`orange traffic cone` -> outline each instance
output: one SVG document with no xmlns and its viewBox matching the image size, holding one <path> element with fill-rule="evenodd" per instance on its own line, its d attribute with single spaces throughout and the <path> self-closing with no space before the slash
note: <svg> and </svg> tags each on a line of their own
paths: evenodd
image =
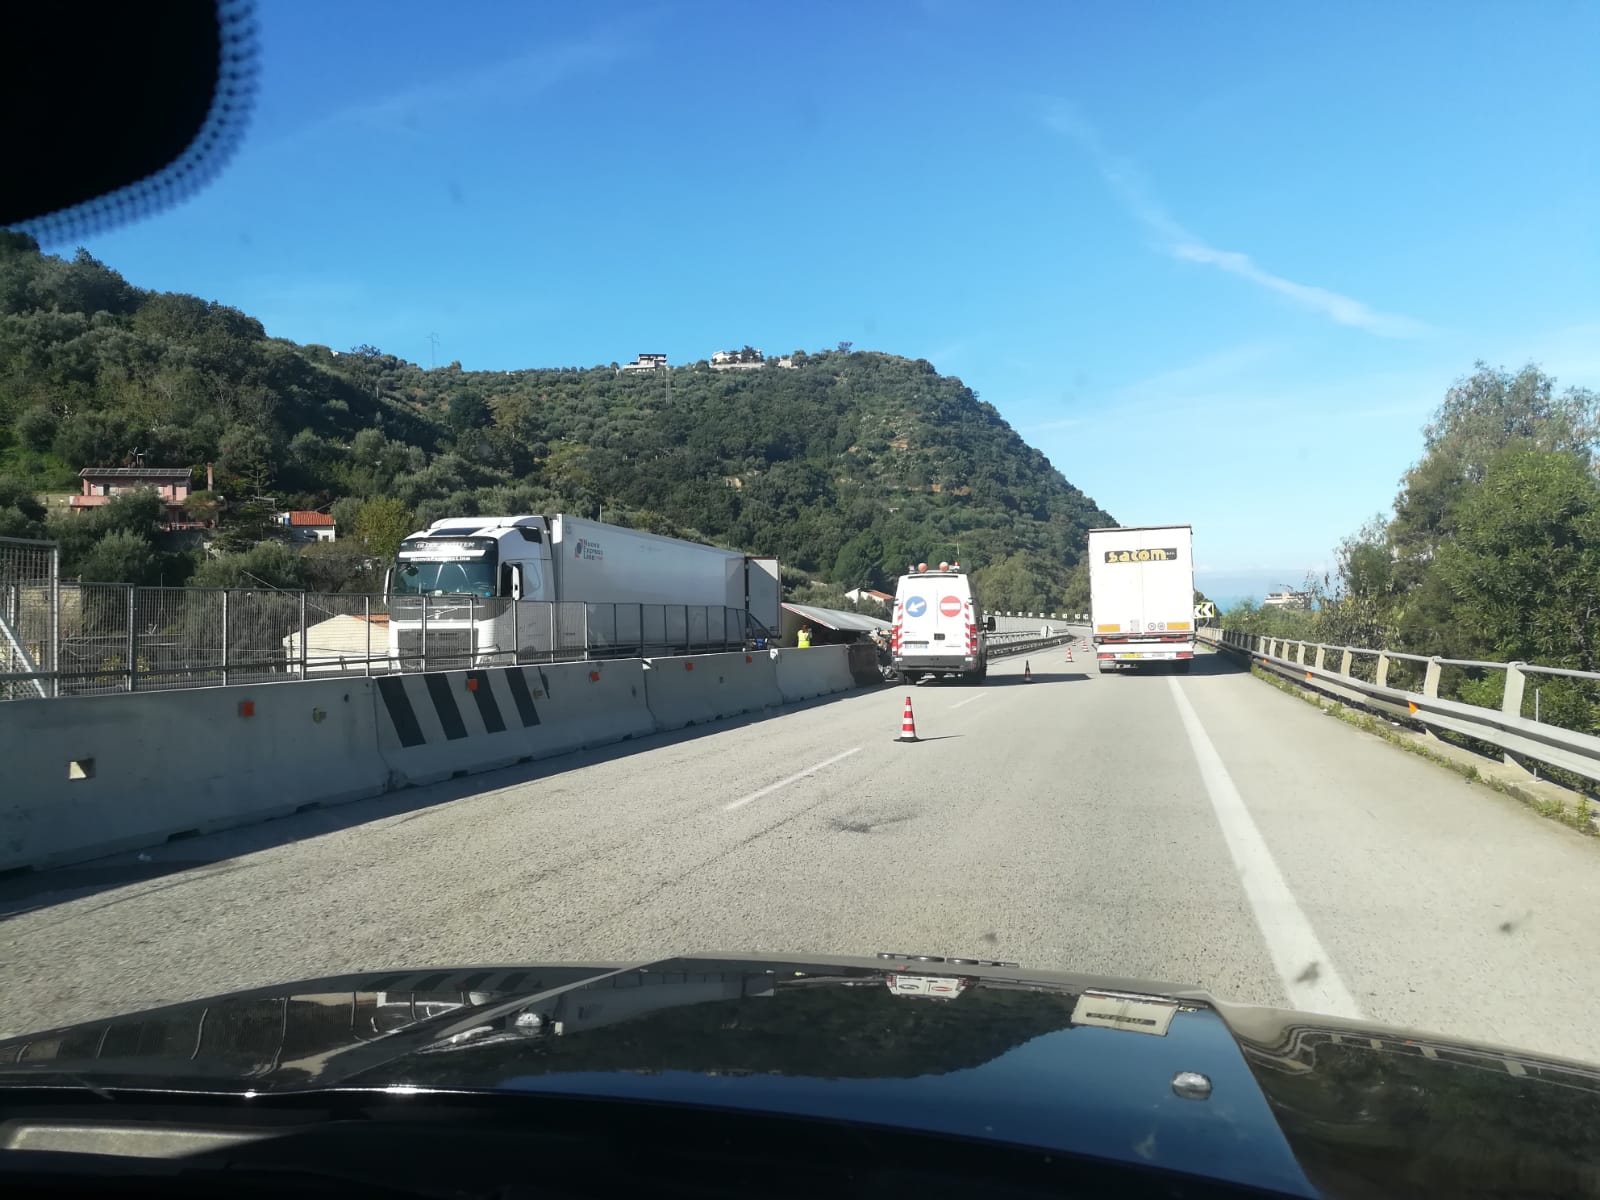
<svg viewBox="0 0 1600 1200">
<path fill-rule="evenodd" d="M 1031 663 L 1025 661 L 1024 682 L 1031 682 L 1032 677 L 1031 674 Z"/>
<path fill-rule="evenodd" d="M 901 734 L 898 740 L 902 742 L 916 742 L 920 740 L 916 733 L 913 714 L 911 697 L 907 695 L 903 714 Z"/>
<path fill-rule="evenodd" d="M 1073 651 L 1070 646 L 1067 649 L 1067 661 L 1070 662 L 1074 661 Z"/>
</svg>

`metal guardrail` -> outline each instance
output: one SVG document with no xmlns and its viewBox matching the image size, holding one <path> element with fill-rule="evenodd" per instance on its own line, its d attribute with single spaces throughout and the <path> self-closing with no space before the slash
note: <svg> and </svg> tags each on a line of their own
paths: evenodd
<svg viewBox="0 0 1600 1200">
<path fill-rule="evenodd" d="M 989 657 L 1007 657 L 1033 651 L 1046 649 L 1076 640 L 1080 635 L 1068 632 L 1042 637 L 1036 634 L 987 634 L 985 646 Z"/>
<path fill-rule="evenodd" d="M 1444 730 L 1498 747 L 1507 764 L 1520 767 L 1526 758 L 1600 782 L 1600 737 L 1522 716 L 1528 676 L 1544 675 L 1578 679 L 1600 684 L 1600 674 L 1526 663 L 1457 659 L 1325 644 L 1228 631 L 1202 631 L 1202 640 L 1220 648 L 1237 653 L 1313 689 L 1421 724 L 1429 730 Z M 1494 709 L 1438 696 L 1441 673 L 1446 666 L 1506 672 L 1501 708 Z M 1421 691 L 1389 686 L 1389 677 L 1394 661 L 1422 664 L 1424 673 Z M 1353 673 L 1354 664 L 1363 657 L 1376 659 L 1373 681 L 1362 679 Z M 1331 654 L 1340 658 L 1337 670 L 1327 665 Z"/>
</svg>

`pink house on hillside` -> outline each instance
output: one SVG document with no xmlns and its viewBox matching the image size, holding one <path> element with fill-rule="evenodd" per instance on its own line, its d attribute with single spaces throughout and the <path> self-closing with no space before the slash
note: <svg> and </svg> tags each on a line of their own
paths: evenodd
<svg viewBox="0 0 1600 1200">
<path fill-rule="evenodd" d="M 163 527 L 169 530 L 205 528 L 208 523 L 192 519 L 182 507 L 192 491 L 192 472 L 186 468 L 132 467 L 87 467 L 80 470 L 81 494 L 70 498 L 70 508 L 76 512 L 109 504 L 114 497 L 150 490 L 156 491 L 166 503 L 167 509 Z"/>
</svg>

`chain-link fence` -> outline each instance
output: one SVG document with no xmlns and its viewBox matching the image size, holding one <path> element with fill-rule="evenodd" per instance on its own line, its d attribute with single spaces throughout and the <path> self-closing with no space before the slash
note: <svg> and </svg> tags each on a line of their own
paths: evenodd
<svg viewBox="0 0 1600 1200">
<path fill-rule="evenodd" d="M 59 602 L 59 546 L 53 542 L 0 537 L 0 699 L 41 698 L 52 694 L 57 661 Z"/>
<path fill-rule="evenodd" d="M 6 603 L 3 635 L 15 646 L 0 663 L 0 699 L 175 689 L 405 671 L 432 671 L 541 662 L 696 653 L 763 645 L 770 635 L 741 610 L 714 606 L 558 603 L 488 598 L 305 593 L 273 590 L 148 588 L 117 584 L 65 584 L 20 580 L 38 565 L 8 567 L 1 557 L 0 596 Z"/>
</svg>

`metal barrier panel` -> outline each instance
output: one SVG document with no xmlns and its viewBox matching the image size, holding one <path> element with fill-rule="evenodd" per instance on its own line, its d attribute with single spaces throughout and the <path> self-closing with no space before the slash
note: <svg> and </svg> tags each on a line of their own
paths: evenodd
<svg viewBox="0 0 1600 1200">
<path fill-rule="evenodd" d="M 134 590 L 134 626 L 136 633 L 137 690 L 148 691 L 222 684 L 224 658 L 224 591 L 139 588 Z"/>
<path fill-rule="evenodd" d="M 632 653 L 642 653 L 644 643 L 642 614 L 643 606 L 638 604 L 615 604 L 616 640 L 619 649 L 625 649 Z"/>
<path fill-rule="evenodd" d="M 59 546 L 54 542 L 0 537 L 0 699 L 45 697 L 56 693 L 56 680 L 48 677 L 59 668 Z M 10 681 L 2 676 L 21 676 Z"/>
<path fill-rule="evenodd" d="M 596 653 L 609 656 L 615 653 L 618 645 L 617 628 L 617 605 L 612 603 L 586 604 L 586 617 L 588 636 L 588 648 Z"/>
<path fill-rule="evenodd" d="M 302 632 L 304 603 L 301 594 L 271 590 L 232 590 L 229 595 L 226 649 L 230 683 L 282 681 L 301 677 L 299 646 L 291 663 L 286 643 L 288 636 Z"/>
<path fill-rule="evenodd" d="M 81 584 L 62 589 L 59 624 L 60 632 L 60 694 L 90 695 L 133 690 L 135 683 L 133 672 L 133 587 L 121 584 Z"/>
<path fill-rule="evenodd" d="M 641 605 L 641 643 L 645 650 L 658 650 L 667 646 L 666 609 L 664 605 Z"/>
<path fill-rule="evenodd" d="M 555 612 L 555 637 L 553 649 L 558 658 L 572 658 L 581 657 L 587 652 L 587 606 L 580 602 L 559 602 L 553 605 Z"/>
</svg>

